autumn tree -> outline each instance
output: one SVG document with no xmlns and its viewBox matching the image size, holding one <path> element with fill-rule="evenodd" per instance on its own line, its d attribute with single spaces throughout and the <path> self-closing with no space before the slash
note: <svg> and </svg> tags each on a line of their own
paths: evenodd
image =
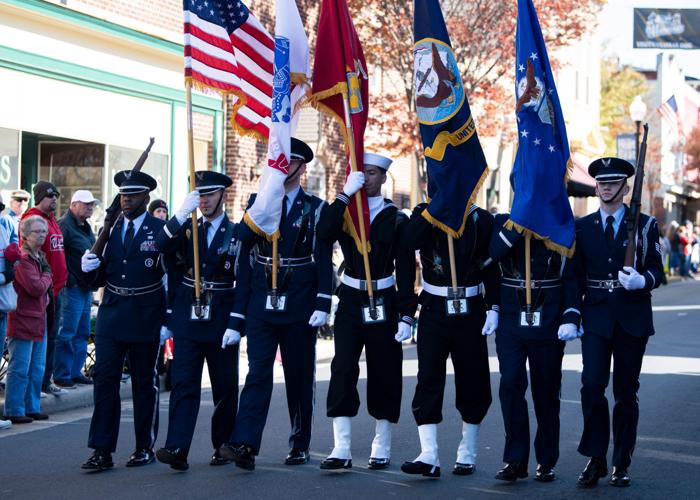
<svg viewBox="0 0 700 500">
<path fill-rule="evenodd" d="M 646 78 L 629 66 L 620 66 L 616 58 L 602 59 L 601 66 L 601 82 L 600 121 L 601 125 L 607 132 L 604 136 L 606 148 L 606 154 L 616 156 L 616 139 L 619 134 L 628 133 L 635 131 L 635 125 L 629 115 L 629 107 L 635 97 L 640 95 L 644 95 L 647 90 Z"/>
<path fill-rule="evenodd" d="M 417 159 L 423 154 L 415 111 L 413 65 L 413 3 L 409 0 L 348 0 L 370 69 L 375 71 L 369 78 L 380 78 L 381 89 L 370 96 L 370 132 L 366 138 L 367 143 L 390 151 L 396 155 L 415 155 Z M 459 64 L 463 83 L 481 136 L 494 136 L 502 128 L 504 114 L 513 112 L 513 76 L 517 11 L 517 1 L 476 0 L 468 2 L 461 0 L 442 0 L 441 4 L 456 58 Z M 534 0 L 550 54 L 558 48 L 568 45 L 595 28 L 597 14 L 605 0 Z"/>
<path fill-rule="evenodd" d="M 686 142 L 684 147 L 684 151 L 688 158 L 687 164 L 686 166 L 687 170 L 696 172 L 700 169 L 700 122 L 686 138 Z M 697 173 L 693 177 L 697 179 Z"/>
</svg>

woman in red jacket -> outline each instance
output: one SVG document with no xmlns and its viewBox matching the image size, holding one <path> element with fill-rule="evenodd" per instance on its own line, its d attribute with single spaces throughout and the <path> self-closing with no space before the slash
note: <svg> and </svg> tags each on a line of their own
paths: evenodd
<svg viewBox="0 0 700 500">
<path fill-rule="evenodd" d="M 14 285 L 17 295 L 17 309 L 9 314 L 7 335 L 8 339 L 9 362 L 6 383 L 4 418 L 18 424 L 48 419 L 48 415 L 41 413 L 40 409 L 42 380 L 45 367 L 46 345 L 46 326 L 47 308 L 50 303 L 49 295 L 52 282 L 52 275 L 44 253 L 40 249 L 48 234 L 47 222 L 39 216 L 31 216 L 20 221 L 20 230 L 22 241 L 21 255 L 15 266 L 15 278 Z M 4 255 L 10 259 L 12 251 L 9 246 Z"/>
</svg>

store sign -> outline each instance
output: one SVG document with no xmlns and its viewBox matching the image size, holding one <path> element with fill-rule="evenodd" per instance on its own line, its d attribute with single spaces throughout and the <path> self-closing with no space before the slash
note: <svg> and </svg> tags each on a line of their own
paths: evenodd
<svg viewBox="0 0 700 500">
<path fill-rule="evenodd" d="M 617 157 L 625 160 L 634 165 L 636 162 L 636 139 L 635 134 L 629 133 L 625 134 L 618 134 L 616 139 L 617 151 Z"/>
<path fill-rule="evenodd" d="M 671 49 L 700 49 L 700 9 L 666 9 L 634 8 L 634 23 L 633 38 L 634 48 Z"/>
<path fill-rule="evenodd" d="M 16 130 L 3 128 L 0 127 L 0 189 L 5 190 L 14 190 L 19 188 L 20 181 L 19 174 L 20 132 Z"/>
</svg>

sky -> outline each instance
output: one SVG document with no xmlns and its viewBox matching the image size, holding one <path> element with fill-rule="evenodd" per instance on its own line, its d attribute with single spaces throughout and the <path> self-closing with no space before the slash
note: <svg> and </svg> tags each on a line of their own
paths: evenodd
<svg viewBox="0 0 700 500">
<path fill-rule="evenodd" d="M 643 8 L 693 8 L 700 9 L 700 0 L 609 0 L 603 9 L 599 18 L 599 31 L 603 45 L 605 55 L 618 55 L 622 64 L 629 64 L 641 69 L 655 69 L 656 63 L 656 55 L 661 51 L 657 49 L 633 49 L 633 11 L 634 7 Z M 700 50 L 674 50 L 669 52 L 675 54 L 680 66 L 684 71 L 686 75 L 700 78 Z"/>
</svg>

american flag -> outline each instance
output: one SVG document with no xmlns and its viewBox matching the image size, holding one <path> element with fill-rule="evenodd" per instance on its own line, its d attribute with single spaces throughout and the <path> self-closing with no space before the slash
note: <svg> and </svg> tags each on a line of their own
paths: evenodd
<svg viewBox="0 0 700 500">
<path fill-rule="evenodd" d="M 658 112 L 669 124 L 677 137 L 684 137 L 684 132 L 681 117 L 679 113 L 675 95 L 672 95 L 669 99 L 658 108 Z"/>
<path fill-rule="evenodd" d="M 266 141 L 269 135 L 271 108 L 274 50 L 274 39 L 241 0 L 184 0 L 184 33 L 185 77 L 196 85 L 206 87 L 225 94 L 232 94 L 236 98 L 232 113 L 232 125 L 241 132 L 253 135 Z"/>
</svg>

